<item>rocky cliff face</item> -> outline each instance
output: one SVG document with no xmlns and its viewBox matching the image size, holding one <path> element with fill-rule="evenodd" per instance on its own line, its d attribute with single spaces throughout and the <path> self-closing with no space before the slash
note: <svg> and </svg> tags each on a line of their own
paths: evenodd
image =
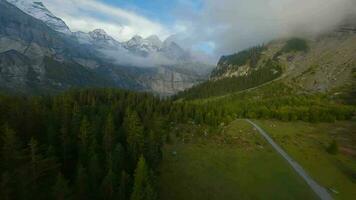
<svg viewBox="0 0 356 200">
<path fill-rule="evenodd" d="M 154 69 L 153 68 L 154 72 L 149 75 L 141 76 L 140 79 L 142 82 L 147 83 L 147 87 L 151 88 L 152 91 L 163 96 L 168 96 L 176 94 L 178 92 L 182 91 L 206 80 L 206 76 L 202 75 L 189 71 L 185 71 L 182 69 L 176 69 L 168 67 L 159 67 Z"/>
<path fill-rule="evenodd" d="M 108 79 L 103 75 L 97 73 L 89 67 L 80 63 L 90 63 L 97 65 L 101 68 L 106 66 L 97 55 L 96 51 L 78 43 L 70 37 L 60 32 L 54 30 L 43 22 L 26 14 L 6 1 L 0 0 L 0 55 L 0 63 L 1 69 L 0 73 L 1 88 L 10 91 L 24 93 L 37 93 L 61 90 L 77 86 L 95 86 L 99 87 L 106 86 L 118 87 L 125 85 Z M 120 77 L 126 77 L 126 74 L 121 74 Z"/>
</svg>

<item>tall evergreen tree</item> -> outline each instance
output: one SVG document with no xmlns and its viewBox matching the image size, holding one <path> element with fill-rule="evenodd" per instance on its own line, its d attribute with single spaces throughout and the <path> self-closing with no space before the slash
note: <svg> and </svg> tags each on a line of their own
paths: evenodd
<svg viewBox="0 0 356 200">
<path fill-rule="evenodd" d="M 8 173 L 10 172 L 4 172 L 1 174 L 0 187 L 0 195 L 3 200 L 10 200 L 15 199 L 15 195 L 14 193 L 16 192 L 13 186 L 14 182 L 13 177 Z"/>
<path fill-rule="evenodd" d="M 120 200 L 124 200 L 128 199 L 128 193 L 130 185 L 130 176 L 124 171 L 122 171 L 120 179 L 120 183 L 119 188 L 118 197 Z"/>
<path fill-rule="evenodd" d="M 128 110 L 125 118 L 123 124 L 127 137 L 127 139 L 128 149 L 133 163 L 135 163 L 138 159 L 139 155 L 142 154 L 144 145 L 144 136 L 143 127 L 141 123 L 140 119 L 138 115 L 135 111 L 132 111 Z"/>
<path fill-rule="evenodd" d="M 57 177 L 56 183 L 55 184 L 52 189 L 52 199 L 57 200 L 67 200 L 71 198 L 71 194 L 70 189 L 68 183 L 68 182 L 63 176 L 60 172 Z"/>
<path fill-rule="evenodd" d="M 19 166 L 24 157 L 21 148 L 20 142 L 17 137 L 15 131 L 9 128 L 8 125 L 4 125 L 3 129 L 2 144 L 3 142 L 2 149 L 2 162 L 1 166 L 3 170 L 8 170 L 10 171 L 14 169 Z"/>
<path fill-rule="evenodd" d="M 75 182 L 75 198 L 78 199 L 89 199 L 90 192 L 89 187 L 89 181 L 86 169 L 81 165 L 79 165 Z"/>
<path fill-rule="evenodd" d="M 87 118 L 88 117 L 84 117 L 81 122 L 79 134 L 79 141 L 80 139 L 79 148 L 79 158 L 81 159 L 81 163 L 85 165 L 87 164 L 89 150 L 90 140 L 92 136 L 92 130 L 89 122 Z"/>
<path fill-rule="evenodd" d="M 131 200 L 153 200 L 157 199 L 157 197 L 154 191 L 150 174 L 148 167 L 147 168 L 146 162 L 143 156 L 141 156 L 138 162 L 137 167 L 135 171 L 134 180 L 133 191 L 131 195 Z"/>
<path fill-rule="evenodd" d="M 104 199 L 108 199 L 106 200 L 114 199 L 116 195 L 118 187 L 117 177 L 116 176 L 112 169 L 113 168 L 109 168 L 107 174 L 103 180 L 101 187 L 102 193 L 103 200 Z"/>
<path fill-rule="evenodd" d="M 104 128 L 103 145 L 105 151 L 107 155 L 112 152 L 113 148 L 114 148 L 115 140 L 115 127 L 114 122 L 113 115 L 110 113 L 107 118 L 106 123 Z"/>
</svg>

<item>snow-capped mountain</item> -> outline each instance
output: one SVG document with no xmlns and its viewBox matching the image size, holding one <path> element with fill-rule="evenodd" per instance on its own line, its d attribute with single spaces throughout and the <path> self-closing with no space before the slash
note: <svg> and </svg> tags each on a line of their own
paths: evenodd
<svg viewBox="0 0 356 200">
<path fill-rule="evenodd" d="M 162 42 L 161 41 L 158 37 L 154 35 L 144 39 L 140 36 L 136 35 L 131 39 L 129 41 L 125 42 L 123 46 L 131 52 L 142 56 L 146 56 L 153 53 L 157 53 L 160 50 Z"/>
<path fill-rule="evenodd" d="M 163 42 L 155 35 L 150 36 L 146 38 L 145 39 L 140 36 L 137 36 L 137 35 L 122 45 L 131 52 L 138 55 L 147 56 L 151 54 L 159 54 L 164 57 L 173 61 L 178 61 L 182 62 L 191 61 L 190 53 L 181 47 L 175 42 L 169 38 Z"/>
<path fill-rule="evenodd" d="M 71 34 L 71 32 L 69 28 L 62 19 L 59 18 L 54 15 L 40 2 L 34 2 L 30 0 L 6 0 L 10 3 L 14 5 L 20 9 L 27 14 L 46 23 L 48 26 L 54 30 L 67 34 Z"/>
<path fill-rule="evenodd" d="M 96 48 L 103 49 L 114 49 L 121 48 L 122 44 L 114 39 L 114 38 L 107 34 L 104 30 L 100 29 L 96 29 L 92 31 L 87 33 L 85 33 L 80 31 L 76 32 L 73 33 L 73 36 L 77 39 L 79 43 L 83 44 L 87 44 L 95 46 Z"/>
<path fill-rule="evenodd" d="M 42 21 L 48 25 L 52 29 L 59 32 L 64 33 L 73 37 L 81 44 L 85 44 L 94 46 L 96 48 L 104 50 L 122 49 L 123 48 L 128 51 L 137 56 L 141 56 L 146 57 L 153 54 L 158 54 L 169 59 L 184 61 L 189 60 L 189 53 L 182 48 L 170 38 L 162 42 L 157 35 L 152 35 L 146 38 L 141 38 L 143 37 L 137 35 L 128 41 L 120 43 L 111 36 L 106 33 L 103 29 L 96 29 L 92 31 L 87 33 L 80 31 L 72 33 L 64 21 L 54 15 L 40 2 L 34 2 L 31 0 L 6 0 L 10 3 L 14 5 L 20 9 L 27 14 L 32 16 Z"/>
<path fill-rule="evenodd" d="M 208 66 L 196 61 L 190 56 L 190 52 L 182 48 L 170 38 L 162 42 L 158 36 L 152 35 L 146 38 L 137 35 L 125 42 L 118 41 L 101 29 L 97 29 L 89 32 L 71 32 L 63 20 L 55 16 L 40 2 L 34 2 L 30 0 L 0 0 L 1 11 L 0 16 L 0 24 L 2 37 L 0 41 L 0 62 L 15 58 L 22 61 L 13 66 L 9 64 L 2 67 L 8 69 L 20 69 L 21 73 L 11 71 L 10 75 L 15 78 L 12 83 L 6 82 L 0 84 L 9 88 L 21 88 L 25 91 L 31 91 L 31 86 L 26 82 L 39 86 L 37 88 L 61 90 L 72 86 L 91 85 L 102 85 L 154 92 L 163 95 L 171 95 L 179 91 L 183 90 L 208 78 L 208 72 L 213 66 Z M 36 77 L 30 80 L 25 76 L 28 71 L 35 71 Z M 69 70 L 63 74 L 50 74 L 50 72 Z M 0 83 L 2 75 L 6 76 L 0 68 Z M 22 77 L 20 82 L 17 77 Z M 17 85 L 18 81 L 23 85 Z"/>
</svg>

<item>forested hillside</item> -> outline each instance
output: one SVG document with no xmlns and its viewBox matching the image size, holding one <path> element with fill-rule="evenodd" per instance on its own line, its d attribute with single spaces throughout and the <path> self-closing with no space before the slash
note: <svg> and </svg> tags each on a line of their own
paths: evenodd
<svg viewBox="0 0 356 200">
<path fill-rule="evenodd" d="M 267 60 L 261 68 L 254 70 L 249 74 L 245 76 L 231 77 L 224 78 L 215 80 L 213 79 L 193 87 L 187 90 L 178 93 L 175 98 L 183 98 L 187 100 L 195 99 L 200 98 L 207 98 L 211 97 L 224 95 L 255 87 L 262 84 L 280 77 L 282 73 L 282 69 L 280 65 L 276 62 L 271 60 Z"/>
<path fill-rule="evenodd" d="M 316 94 L 303 93 L 279 81 L 277 81 L 252 90 L 220 97 L 207 99 L 197 100 L 191 101 L 199 105 L 207 104 L 211 107 L 220 107 L 220 108 L 228 111 L 229 115 L 239 118 L 264 119 L 276 119 L 284 121 L 295 121 L 297 120 L 309 122 L 333 122 L 337 120 L 350 120 L 354 115 L 356 111 L 356 106 L 342 102 L 345 101 L 329 94 L 324 94 L 320 93 Z"/>
<path fill-rule="evenodd" d="M 0 147 L 1 151 L 0 158 L 0 193 L 1 199 L 29 199 L 28 194 L 33 199 L 157 199 L 156 186 L 157 167 L 161 159 L 161 147 L 164 142 L 171 127 L 176 123 L 186 123 L 191 122 L 216 126 L 221 123 L 226 115 L 223 111 L 205 106 L 199 106 L 159 99 L 149 94 L 123 91 L 111 89 L 88 90 L 70 91 L 57 96 L 39 97 L 30 97 L 0 96 Z"/>
<path fill-rule="evenodd" d="M 222 56 L 215 70 L 212 72 L 210 80 L 177 94 L 175 98 L 188 100 L 199 99 L 228 95 L 248 89 L 256 87 L 274 80 L 279 79 L 286 85 L 300 92 L 306 92 L 312 94 L 322 93 L 325 94 L 337 94 L 345 97 L 344 99 L 349 103 L 354 102 L 353 98 L 355 90 L 356 80 L 354 75 L 356 60 L 355 54 L 356 50 L 356 34 L 352 33 L 330 33 L 318 37 L 312 40 L 297 38 L 278 40 L 273 41 L 263 46 L 257 46 L 229 56 Z"/>
</svg>

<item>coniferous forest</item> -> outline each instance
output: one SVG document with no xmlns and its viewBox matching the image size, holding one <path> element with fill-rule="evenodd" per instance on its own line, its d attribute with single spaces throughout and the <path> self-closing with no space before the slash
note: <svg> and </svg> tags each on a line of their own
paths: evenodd
<svg viewBox="0 0 356 200">
<path fill-rule="evenodd" d="M 157 168 L 162 156 L 161 147 L 172 124 L 191 121 L 216 127 L 224 115 L 223 111 L 201 106 L 194 106 L 183 103 L 174 103 L 169 100 L 160 99 L 149 94 L 132 92 L 110 89 L 93 89 L 91 90 L 74 90 L 55 96 L 29 97 L 0 96 L 0 110 L 1 138 L 0 142 L 1 156 L 0 168 L 1 176 L 0 193 L 1 199 L 115 199 L 157 199 L 157 187 L 156 182 Z"/>
</svg>

